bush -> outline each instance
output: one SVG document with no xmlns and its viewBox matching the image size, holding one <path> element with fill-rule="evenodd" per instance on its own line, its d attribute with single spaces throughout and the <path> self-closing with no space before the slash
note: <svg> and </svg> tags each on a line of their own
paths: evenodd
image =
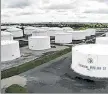
<svg viewBox="0 0 108 94">
<path fill-rule="evenodd" d="M 23 87 L 16 84 L 14 84 L 12 85 L 7 88 L 6 88 L 5 92 L 8 93 L 27 93 L 27 89 Z"/>
</svg>

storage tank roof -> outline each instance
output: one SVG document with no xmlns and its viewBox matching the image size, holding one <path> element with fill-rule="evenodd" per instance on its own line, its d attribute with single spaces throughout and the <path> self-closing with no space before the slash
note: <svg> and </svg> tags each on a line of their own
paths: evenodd
<svg viewBox="0 0 108 94">
<path fill-rule="evenodd" d="M 25 27 L 25 29 L 27 29 L 32 30 L 37 28 L 34 27 Z"/>
<path fill-rule="evenodd" d="M 63 27 L 64 30 L 74 30 L 70 27 Z"/>
<path fill-rule="evenodd" d="M 61 32 L 62 33 L 57 33 L 55 34 L 62 35 L 71 35 L 71 33 L 67 33 Z"/>
<path fill-rule="evenodd" d="M 2 40 L 1 43 L 1 45 L 8 45 L 9 44 L 16 43 L 18 41 L 12 40 Z"/>
<path fill-rule="evenodd" d="M 32 36 L 29 38 L 48 38 L 48 36 Z"/>
<path fill-rule="evenodd" d="M 94 28 L 87 28 L 89 29 L 85 29 L 88 30 L 97 30 Z"/>
<path fill-rule="evenodd" d="M 40 27 L 43 29 L 49 29 L 49 27 Z"/>
<path fill-rule="evenodd" d="M 86 31 L 82 30 L 76 30 L 71 32 L 79 32 L 84 33 Z"/>
<path fill-rule="evenodd" d="M 54 31 L 59 30 L 64 30 L 62 28 L 56 27 L 52 27 L 48 29 L 51 30 L 56 30 Z"/>
<path fill-rule="evenodd" d="M 84 30 L 86 31 L 90 31 L 88 32 L 92 31 L 91 32 L 96 31 L 96 29 L 94 29 L 89 28 L 89 29 Z"/>
<path fill-rule="evenodd" d="M 104 40 L 108 40 L 108 37 L 97 37 L 96 39 Z"/>
<path fill-rule="evenodd" d="M 76 49 L 75 50 L 80 52 L 84 54 L 89 54 L 102 55 L 108 55 L 108 45 L 103 45 L 105 44 L 101 45 L 103 44 L 90 44 L 86 45 L 82 45 L 76 46 L 72 49 Z"/>
<path fill-rule="evenodd" d="M 1 36 L 10 35 L 14 35 L 12 33 L 4 31 L 1 31 Z"/>
<path fill-rule="evenodd" d="M 1 29 L 7 29 L 7 26 L 1 26 Z"/>
<path fill-rule="evenodd" d="M 12 32 L 18 31 L 21 31 L 21 29 L 13 27 L 9 28 L 6 30 Z"/>
<path fill-rule="evenodd" d="M 37 28 L 36 31 L 37 32 L 46 32 L 47 30 L 41 28 Z M 34 30 L 34 32 L 35 32 L 35 31 Z"/>
</svg>

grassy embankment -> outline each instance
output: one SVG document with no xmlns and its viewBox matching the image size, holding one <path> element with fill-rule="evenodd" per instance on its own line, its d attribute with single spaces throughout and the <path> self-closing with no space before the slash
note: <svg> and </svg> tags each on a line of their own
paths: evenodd
<svg viewBox="0 0 108 94">
<path fill-rule="evenodd" d="M 23 87 L 16 84 L 14 84 L 12 85 L 7 88 L 6 88 L 5 92 L 8 93 L 27 93 L 27 89 Z"/>
<path fill-rule="evenodd" d="M 29 62 L 23 64 L 16 67 L 15 67 L 1 71 L 1 79 L 10 77 L 16 75 L 17 75 L 24 72 L 34 68 L 40 65 L 48 62 L 52 60 L 65 54 L 71 51 L 71 47 L 70 47 L 68 48 L 67 48 L 63 50 L 57 51 L 53 53 L 48 55 L 44 55 L 39 58 Z"/>
</svg>

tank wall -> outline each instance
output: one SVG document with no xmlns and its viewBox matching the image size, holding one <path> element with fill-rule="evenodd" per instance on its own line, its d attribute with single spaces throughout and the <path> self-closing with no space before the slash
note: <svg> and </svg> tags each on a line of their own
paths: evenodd
<svg viewBox="0 0 108 94">
<path fill-rule="evenodd" d="M 34 32 L 33 31 L 32 36 L 47 36 L 47 32 Z"/>
<path fill-rule="evenodd" d="M 1 45 L 1 59 L 2 63 L 3 61 L 7 61 L 15 59 L 20 57 L 20 51 L 19 46 L 19 42 L 15 42 L 17 43 L 13 43 L 8 45 Z"/>
<path fill-rule="evenodd" d="M 101 67 L 101 69 L 98 73 L 99 76 L 104 77 L 108 77 L 108 55 L 105 55 L 101 56 L 103 55 L 100 56 L 99 54 L 98 59 L 98 65 L 97 66 Z"/>
<path fill-rule="evenodd" d="M 46 38 L 33 38 L 29 37 L 29 49 L 34 50 L 40 50 L 49 49 L 50 47 L 50 37 Z"/>
<path fill-rule="evenodd" d="M 97 37 L 96 40 L 96 44 L 108 44 L 108 39 L 104 40 L 103 41 L 100 37 L 99 40 Z"/>
<path fill-rule="evenodd" d="M 56 31 L 49 30 L 51 31 L 47 31 L 47 35 L 50 36 L 55 36 Z"/>
<path fill-rule="evenodd" d="M 11 35 L 3 35 L 5 36 L 1 36 L 1 40 L 13 40 L 13 36 Z"/>
<path fill-rule="evenodd" d="M 71 43 L 72 41 L 72 34 L 64 35 L 65 34 L 61 35 L 57 34 L 55 36 L 55 43 Z"/>
<path fill-rule="evenodd" d="M 106 37 L 108 37 L 108 31 L 106 34 Z"/>
<path fill-rule="evenodd" d="M 25 28 L 24 33 L 25 34 L 30 35 L 31 34 L 36 30 L 26 30 Z"/>
<path fill-rule="evenodd" d="M 81 64 L 85 65 L 86 63 L 86 56 L 85 56 L 81 53 L 77 52 L 79 51 L 74 51 L 72 48 L 72 63 L 71 68 L 76 72 L 81 74 L 82 72 L 83 75 L 87 75 L 87 72 L 85 68 L 82 68 L 78 65 Z"/>
<path fill-rule="evenodd" d="M 95 35 L 96 34 L 96 30 L 94 29 L 87 29 L 86 32 L 90 32 L 87 34 L 91 35 Z"/>
<path fill-rule="evenodd" d="M 72 40 L 81 40 L 86 38 L 86 33 L 83 33 L 79 31 L 80 32 L 72 32 Z"/>
<path fill-rule="evenodd" d="M 93 55 L 86 54 L 80 53 L 80 52 L 73 49 L 72 50 L 72 61 L 71 68 L 76 72 L 82 75 L 93 77 L 101 77 L 99 78 L 105 77 L 103 78 L 108 77 L 108 64 L 107 63 L 108 59 L 108 55 L 104 56 L 100 55 L 101 56 Z"/>
<path fill-rule="evenodd" d="M 47 30 L 47 35 L 50 36 L 56 36 L 56 33 L 63 33 L 65 31 L 61 30 L 49 30 L 48 32 Z"/>
<path fill-rule="evenodd" d="M 12 32 L 14 38 L 15 37 L 22 37 L 23 35 L 23 31 L 14 31 L 16 32 Z"/>
</svg>

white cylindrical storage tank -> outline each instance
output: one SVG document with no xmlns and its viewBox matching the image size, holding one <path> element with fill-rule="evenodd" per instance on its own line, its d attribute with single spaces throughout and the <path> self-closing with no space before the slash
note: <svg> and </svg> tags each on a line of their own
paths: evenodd
<svg viewBox="0 0 108 94">
<path fill-rule="evenodd" d="M 36 32 L 36 28 L 34 27 L 25 27 L 24 32 L 24 34 L 29 35 L 31 35 L 35 30 Z"/>
<path fill-rule="evenodd" d="M 53 28 L 49 28 L 49 30 L 47 32 L 48 36 L 55 36 L 55 30 Z"/>
<path fill-rule="evenodd" d="M 1 31 L 1 40 L 13 40 L 13 34 L 9 32 Z"/>
<path fill-rule="evenodd" d="M 69 32 L 70 33 L 74 30 L 70 27 L 64 27 L 62 28 L 64 32 Z"/>
<path fill-rule="evenodd" d="M 99 37 L 97 38 L 96 39 L 96 44 L 108 44 L 108 37 Z"/>
<path fill-rule="evenodd" d="M 76 46 L 72 48 L 72 60 L 71 69 L 75 71 L 73 72 L 75 72 L 81 75 L 82 76 L 84 76 L 96 78 L 108 78 L 108 45 L 92 44 L 88 44 L 90 45 L 82 45 Z"/>
<path fill-rule="evenodd" d="M 72 41 L 72 34 L 70 33 L 56 33 L 55 38 L 55 43 L 71 43 Z"/>
<path fill-rule="evenodd" d="M 41 29 L 49 30 L 48 29 L 50 28 L 48 27 L 41 27 Z"/>
<path fill-rule="evenodd" d="M 87 36 L 95 35 L 96 33 L 96 29 L 85 29 L 87 30 L 83 30 L 87 32 Z"/>
<path fill-rule="evenodd" d="M 108 31 L 106 34 L 106 37 L 108 37 Z"/>
<path fill-rule="evenodd" d="M 32 36 L 47 36 L 47 31 L 43 29 L 35 29 L 37 30 L 32 32 Z"/>
<path fill-rule="evenodd" d="M 87 35 L 85 31 L 81 30 L 83 31 L 80 30 L 78 31 L 73 31 L 72 34 L 72 40 L 81 40 L 85 39 Z"/>
<path fill-rule="evenodd" d="M 12 33 L 14 38 L 21 37 L 23 37 L 23 31 L 21 29 L 13 27 L 14 28 L 8 28 L 7 31 Z"/>
<path fill-rule="evenodd" d="M 20 57 L 20 51 L 19 46 L 19 42 L 14 40 L 5 40 L 1 41 L 1 61 L 4 62 L 2 61 L 7 61 L 15 59 Z"/>
<path fill-rule="evenodd" d="M 50 37 L 46 36 L 32 36 L 30 37 L 29 38 L 29 49 L 34 50 L 43 50 L 51 48 L 50 47 Z"/>
<path fill-rule="evenodd" d="M 1 26 L 1 30 L 6 30 L 7 28 L 7 26 Z"/>
<path fill-rule="evenodd" d="M 47 35 L 50 36 L 55 36 L 56 33 L 60 33 L 63 32 L 63 29 L 58 27 L 53 27 L 49 28 L 49 30 L 47 31 Z"/>
</svg>

